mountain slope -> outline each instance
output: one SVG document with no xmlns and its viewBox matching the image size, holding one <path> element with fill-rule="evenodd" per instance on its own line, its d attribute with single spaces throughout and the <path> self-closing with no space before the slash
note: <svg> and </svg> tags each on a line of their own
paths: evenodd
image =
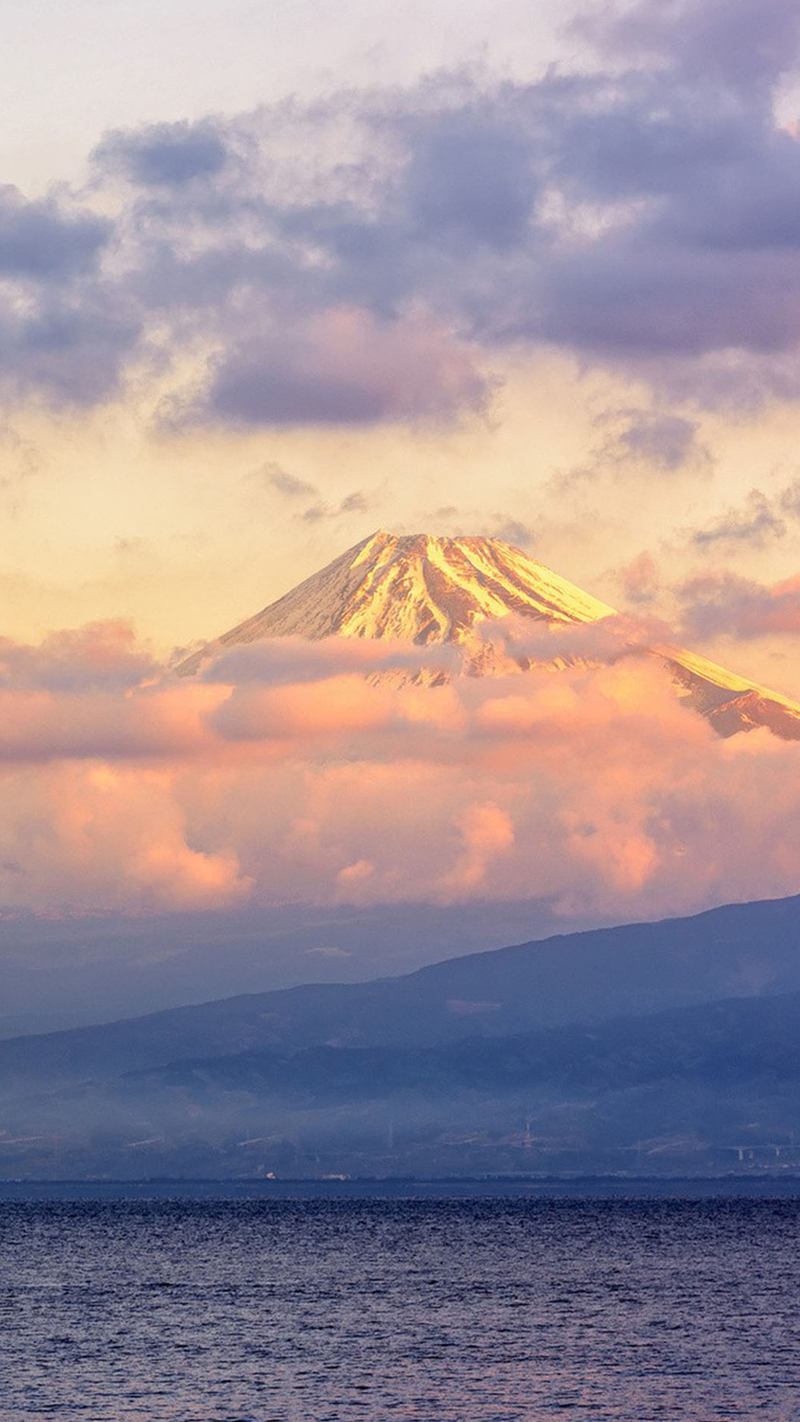
<svg viewBox="0 0 800 1422">
<path fill-rule="evenodd" d="M 399 537 L 380 531 L 349 550 L 262 611 L 221 636 L 212 646 L 218 648 L 292 634 L 314 639 L 335 635 L 401 639 L 421 644 L 431 641 L 459 642 L 466 640 L 477 622 L 516 612 L 558 624 L 594 621 L 612 613 L 612 608 L 584 593 L 520 551 L 499 540 L 484 538 L 434 538 L 426 534 Z"/>
<path fill-rule="evenodd" d="M 162 1067 L 21 1098 L 4 1108 L 6 1138 L 0 1137 L 0 1177 L 24 1172 L 136 1176 L 153 1171 L 221 1176 L 274 1169 L 293 1175 L 345 1170 L 355 1173 L 547 1171 L 652 1173 L 798 1170 L 800 1154 L 800 992 L 773 997 L 730 1000 L 587 1026 L 564 1026 L 501 1039 L 475 1037 L 435 1047 L 311 1048 L 288 1057 L 261 1051 L 174 1061 Z"/>
<path fill-rule="evenodd" d="M 501 540 L 480 537 L 436 538 L 426 534 L 399 537 L 380 531 L 349 550 L 275 602 L 185 659 L 176 669 L 181 676 L 195 673 L 206 661 L 230 647 L 269 638 L 298 636 L 314 640 L 336 635 L 404 640 L 420 645 L 445 642 L 461 645 L 465 650 L 464 668 L 471 676 L 523 670 L 534 664 L 529 657 L 515 658 L 480 636 L 480 624 L 513 615 L 556 628 L 591 624 L 616 615 L 612 607 L 587 594 L 534 559 Z M 724 735 L 765 725 L 781 738 L 800 739 L 800 705 L 682 649 L 659 644 L 646 649 L 632 646 L 627 655 L 654 656 L 667 670 L 684 697 Z M 586 658 L 561 654 L 540 663 L 555 668 Z M 433 672 L 426 678 L 434 683 L 445 679 L 445 673 Z"/>
<path fill-rule="evenodd" d="M 247 1090 L 264 1099 L 293 1097 L 304 1105 L 329 1105 L 353 1099 L 384 1099 L 409 1089 L 434 1097 L 445 1091 L 464 1090 L 501 1094 L 548 1084 L 592 1090 L 635 1086 L 669 1077 L 700 1078 L 727 1084 L 764 1077 L 800 1083 L 800 992 L 753 999 L 729 999 L 642 1016 L 614 1018 L 600 1024 L 562 1026 L 500 1038 L 471 1037 L 444 1045 L 419 1048 L 397 1047 L 346 1048 L 325 1046 L 310 1048 L 290 1056 L 251 1051 L 221 1057 L 181 1059 L 149 1071 L 128 1073 L 117 1079 L 122 1090 L 138 1091 L 144 1088 L 181 1089 L 206 1097 L 212 1092 Z"/>
<path fill-rule="evenodd" d="M 476 1036 L 498 1037 L 573 1022 L 600 1022 L 625 1013 L 641 1014 L 733 996 L 747 997 L 800 990 L 800 896 L 787 899 L 729 906 L 682 919 L 590 931 L 447 960 L 402 977 L 351 984 L 318 984 L 232 998 L 105 1025 L 0 1041 L 0 1099 L 8 1100 L 39 1084 L 50 1088 L 162 1066 L 179 1058 L 226 1055 L 249 1050 L 290 1053 L 318 1046 L 419 1048 Z"/>
</svg>

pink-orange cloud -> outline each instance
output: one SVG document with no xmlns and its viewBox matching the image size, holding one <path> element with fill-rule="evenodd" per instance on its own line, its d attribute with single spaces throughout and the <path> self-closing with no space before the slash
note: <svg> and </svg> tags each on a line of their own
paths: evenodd
<svg viewBox="0 0 800 1422">
<path fill-rule="evenodd" d="M 547 897 L 563 915 L 639 916 L 693 909 L 727 899 L 787 893 L 800 889 L 800 746 L 776 740 L 765 730 L 720 741 L 703 718 L 681 703 L 658 664 L 614 655 L 613 638 L 606 663 L 491 677 L 460 676 L 439 689 L 368 677 L 375 649 L 359 648 L 361 674 L 354 674 L 351 647 L 310 650 L 297 680 L 253 673 L 200 680 L 157 673 L 145 656 L 137 685 L 116 671 L 103 677 L 102 635 L 94 630 L 72 676 L 29 670 L 51 664 L 23 658 L 26 670 L 0 691 L 0 906 L 47 912 L 207 907 L 240 902 L 374 903 Z M 122 662 L 129 669 L 140 653 L 123 639 Z"/>
</svg>

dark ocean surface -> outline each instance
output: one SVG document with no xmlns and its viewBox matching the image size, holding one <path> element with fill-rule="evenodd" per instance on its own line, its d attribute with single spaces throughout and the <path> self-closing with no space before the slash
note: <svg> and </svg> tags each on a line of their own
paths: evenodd
<svg viewBox="0 0 800 1422">
<path fill-rule="evenodd" d="M 529 1422 L 547 1418 L 682 1422 L 800 1420 L 800 1201 L 791 1199 L 345 1199 L 0 1201 L 0 1416 L 4 1422 L 23 1418 L 120 1422 Z"/>
</svg>

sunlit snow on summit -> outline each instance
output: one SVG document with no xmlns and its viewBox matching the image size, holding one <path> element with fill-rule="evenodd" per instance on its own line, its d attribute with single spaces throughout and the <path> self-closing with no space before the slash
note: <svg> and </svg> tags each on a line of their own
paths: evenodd
<svg viewBox="0 0 800 1422">
<path fill-rule="evenodd" d="M 680 694 L 707 717 L 722 736 L 764 725 L 784 739 L 800 739 L 800 706 L 699 656 L 664 641 L 659 628 L 636 624 L 509 543 L 490 537 L 437 537 L 424 533 L 400 536 L 381 530 L 356 545 L 258 613 L 195 652 L 176 669 L 189 676 L 230 648 L 285 637 L 319 640 L 336 637 L 388 640 L 428 648 L 437 644 L 455 644 L 462 652 L 462 670 L 473 676 L 501 674 L 543 666 L 557 670 L 576 664 L 591 666 L 629 656 L 654 658 L 666 667 Z M 421 667 L 392 673 L 393 678 L 438 684 L 449 678 L 446 669 Z"/>
</svg>

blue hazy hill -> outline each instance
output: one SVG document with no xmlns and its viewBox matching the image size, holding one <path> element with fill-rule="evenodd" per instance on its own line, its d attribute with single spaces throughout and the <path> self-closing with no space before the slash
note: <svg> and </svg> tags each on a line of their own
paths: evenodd
<svg viewBox="0 0 800 1422">
<path fill-rule="evenodd" d="M 478 1036 L 506 1036 L 567 1023 L 596 1023 L 623 1015 L 640 1015 L 727 998 L 769 996 L 800 990 L 800 897 L 721 907 L 692 917 L 581 932 L 447 960 L 406 975 L 360 983 L 314 984 L 223 999 L 101 1025 L 0 1041 L 0 1099 L 36 1083 L 58 1086 L 161 1066 L 181 1058 L 228 1055 L 248 1050 L 294 1053 L 318 1045 L 423 1047 Z"/>
</svg>

